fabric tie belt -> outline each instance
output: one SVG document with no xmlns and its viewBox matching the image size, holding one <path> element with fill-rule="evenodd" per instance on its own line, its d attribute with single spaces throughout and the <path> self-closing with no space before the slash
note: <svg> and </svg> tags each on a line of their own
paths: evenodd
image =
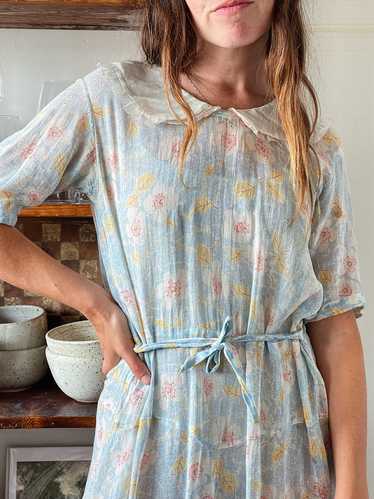
<svg viewBox="0 0 374 499">
<path fill-rule="evenodd" d="M 251 413 L 254 421 L 258 421 L 258 411 L 253 396 L 249 391 L 246 383 L 244 370 L 237 351 L 231 344 L 248 341 L 266 341 L 273 342 L 287 340 L 304 339 L 305 333 L 303 329 L 287 334 L 273 334 L 229 336 L 232 331 L 232 320 L 230 316 L 227 316 L 224 322 L 218 337 L 214 338 L 198 337 L 193 337 L 176 339 L 167 339 L 156 342 L 141 344 L 137 344 L 134 348 L 135 353 L 146 352 L 160 348 L 197 347 L 208 347 L 185 359 L 178 371 L 178 374 L 187 369 L 195 366 L 206 359 L 205 372 L 211 373 L 217 370 L 221 361 L 221 351 L 223 350 L 225 356 L 232 368 L 238 380 L 244 400 Z M 308 354 L 307 358 L 310 364 L 314 367 L 313 363 Z"/>
</svg>

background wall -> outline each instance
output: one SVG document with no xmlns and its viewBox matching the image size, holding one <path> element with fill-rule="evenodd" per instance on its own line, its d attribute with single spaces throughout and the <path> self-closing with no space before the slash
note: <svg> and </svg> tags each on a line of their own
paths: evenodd
<svg viewBox="0 0 374 499">
<path fill-rule="evenodd" d="M 374 214 L 374 173 L 371 149 L 374 139 L 374 66 L 373 62 L 374 46 L 374 4 L 369 0 L 360 0 L 359 4 L 351 0 L 332 0 L 328 2 L 316 1 L 309 3 L 312 27 L 310 59 L 310 75 L 318 91 L 323 114 L 333 119 L 336 128 L 342 137 L 351 184 L 355 224 L 359 247 L 362 281 L 369 304 L 359 322 L 365 354 L 368 388 L 369 425 L 368 470 L 374 469 L 374 335 L 369 324 L 374 324 L 374 312 L 371 306 L 374 290 L 372 251 L 374 239 L 370 221 Z M 23 124 L 27 122 L 36 112 L 41 82 L 47 79 L 74 79 L 88 72 L 95 67 L 97 62 L 107 62 L 128 58 L 141 59 L 138 32 L 28 30 L 0 30 L 0 71 L 3 76 L 5 101 L 0 102 L 0 114 L 18 114 Z M 11 444 L 66 445 L 92 443 L 94 430 L 77 430 L 75 435 L 69 430 L 54 430 L 13 430 L 0 432 L 0 464 L 3 459 L 5 447 Z M 369 475 L 371 493 L 374 497 L 374 477 Z M 3 470 L 0 469 L 0 491 L 2 490 Z"/>
</svg>

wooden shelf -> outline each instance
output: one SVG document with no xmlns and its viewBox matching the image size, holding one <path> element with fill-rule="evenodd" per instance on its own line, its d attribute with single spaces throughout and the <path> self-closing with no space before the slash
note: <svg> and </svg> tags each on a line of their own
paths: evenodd
<svg viewBox="0 0 374 499">
<path fill-rule="evenodd" d="M 39 206 L 23 208 L 19 213 L 19 217 L 92 217 L 91 204 L 74 204 L 62 203 L 60 204 L 43 204 Z"/>
<path fill-rule="evenodd" d="M 96 420 L 97 403 L 89 403 L 79 402 L 66 395 L 58 386 L 55 382 L 50 371 L 40 382 L 25 390 L 16 392 L 0 392 L 0 429 L 22 429 L 59 428 L 95 428 Z"/>
<path fill-rule="evenodd" d="M 140 26 L 140 13 L 143 2 L 139 0 L 26 0 L 0 0 L 0 28 L 71 29 L 88 30 L 137 30 Z"/>
</svg>

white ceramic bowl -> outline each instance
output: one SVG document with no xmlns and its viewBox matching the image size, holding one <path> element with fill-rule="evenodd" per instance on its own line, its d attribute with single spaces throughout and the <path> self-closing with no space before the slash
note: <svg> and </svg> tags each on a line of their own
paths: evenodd
<svg viewBox="0 0 374 499">
<path fill-rule="evenodd" d="M 45 354 L 46 345 L 44 345 L 30 349 L 22 350 L 0 351 L 0 391 L 17 391 L 29 388 L 43 378 L 48 373 L 48 366 Z"/>
<path fill-rule="evenodd" d="M 102 363 L 103 359 L 101 355 L 94 355 L 90 357 L 83 357 L 64 355 L 51 351 L 48 346 L 46 349 L 46 358 L 54 379 L 56 383 L 63 392 L 70 397 L 80 402 L 86 402 L 90 403 L 97 402 L 104 385 L 105 376 L 101 371 Z"/>
<path fill-rule="evenodd" d="M 46 340 L 49 350 L 54 353 L 69 356 L 92 359 L 101 356 L 101 350 L 99 341 L 97 337 L 95 329 L 89 320 L 83 320 L 61 325 L 49 330 L 46 335 Z"/>
<path fill-rule="evenodd" d="M 42 307 L 31 305 L 6 305 L 0 307 L 0 350 L 5 350 L 9 351 L 16 350 L 22 350 L 35 348 L 46 344 L 45 336 L 48 329 L 47 322 L 47 316 L 46 312 Z"/>
</svg>

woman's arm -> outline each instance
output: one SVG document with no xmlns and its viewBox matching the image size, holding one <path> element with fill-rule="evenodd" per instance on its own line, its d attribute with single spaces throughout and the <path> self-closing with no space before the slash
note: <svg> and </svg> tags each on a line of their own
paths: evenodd
<svg viewBox="0 0 374 499">
<path fill-rule="evenodd" d="M 367 413 L 366 382 L 363 352 L 359 330 L 352 310 L 340 314 L 308 323 L 307 328 L 316 357 L 317 363 L 325 381 L 329 405 L 329 420 L 336 476 L 336 490 L 335 499 L 368 499 L 367 470 L 366 456 L 367 452 Z"/>
<path fill-rule="evenodd" d="M 144 374 L 149 374 L 147 366 L 133 350 L 134 342 L 125 315 L 107 291 L 102 287 L 62 264 L 27 238 L 16 228 L 0 222 L 0 279 L 5 281 L 15 286 L 52 299 L 65 304 L 83 313 L 95 328 L 104 356 L 102 371 L 105 375 L 118 362 L 119 357 L 123 357 L 129 365 L 135 376 L 141 379 Z"/>
</svg>

